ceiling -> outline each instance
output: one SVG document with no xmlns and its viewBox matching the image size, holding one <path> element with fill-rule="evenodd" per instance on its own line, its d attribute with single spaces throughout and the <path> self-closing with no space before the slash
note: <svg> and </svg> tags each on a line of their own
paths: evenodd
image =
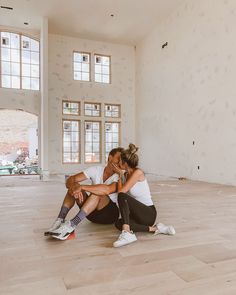
<svg viewBox="0 0 236 295">
<path fill-rule="evenodd" d="M 156 25 L 164 18 L 170 14 L 183 0 L 0 0 L 1 6 L 8 6 L 13 7 L 13 10 L 0 9 L 0 25 L 35 30 L 39 30 L 42 17 L 48 17 L 49 23 L 49 32 L 59 34 L 89 39 L 120 43 L 124 44 L 133 45 L 137 44 Z M 24 25 L 24 22 L 29 22 L 28 26 Z"/>
</svg>

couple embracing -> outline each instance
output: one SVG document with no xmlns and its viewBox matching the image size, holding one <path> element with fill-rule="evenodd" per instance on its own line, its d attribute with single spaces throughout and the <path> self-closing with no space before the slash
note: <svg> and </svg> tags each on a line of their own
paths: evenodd
<svg viewBox="0 0 236 295">
<path fill-rule="evenodd" d="M 138 166 L 139 159 L 137 153 L 138 149 L 134 144 L 130 144 L 128 149 L 119 148 L 115 148 L 110 151 L 106 167 L 100 166 L 92 166 L 81 172 L 68 178 L 66 182 L 66 186 L 68 190 L 57 218 L 49 230 L 44 234 L 60 240 L 66 240 L 79 224 L 86 218 L 92 222 L 100 224 L 114 224 L 121 232 L 118 238 L 113 244 L 114 247 L 119 247 L 138 241 L 135 232 L 147 232 L 157 234 L 163 234 L 174 235 L 175 233 L 173 226 L 168 226 L 161 223 L 156 223 L 157 212 L 153 203 L 148 183 L 144 173 Z M 70 210 L 76 203 L 79 207 L 79 211 L 72 220 L 65 221 L 66 216 Z M 92 185 L 84 185 L 82 182 L 87 179 L 91 180 Z"/>
</svg>

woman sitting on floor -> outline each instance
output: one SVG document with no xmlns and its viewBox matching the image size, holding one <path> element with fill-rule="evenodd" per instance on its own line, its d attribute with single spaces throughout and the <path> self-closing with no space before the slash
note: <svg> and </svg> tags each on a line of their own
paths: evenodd
<svg viewBox="0 0 236 295">
<path fill-rule="evenodd" d="M 117 172 L 120 176 L 118 183 L 118 202 L 121 215 L 122 218 L 118 220 L 115 224 L 118 229 L 122 231 L 117 241 L 113 243 L 114 248 L 129 244 L 137 240 L 136 236 L 134 232 L 150 232 L 156 234 L 163 234 L 174 235 L 175 233 L 173 226 L 167 226 L 161 223 L 155 224 L 157 214 L 156 209 L 153 203 L 148 183 L 143 171 L 137 167 L 139 159 L 137 153 L 138 149 L 134 144 L 130 144 L 128 149 L 121 152 L 121 158 L 119 166 L 115 166 Z"/>
</svg>

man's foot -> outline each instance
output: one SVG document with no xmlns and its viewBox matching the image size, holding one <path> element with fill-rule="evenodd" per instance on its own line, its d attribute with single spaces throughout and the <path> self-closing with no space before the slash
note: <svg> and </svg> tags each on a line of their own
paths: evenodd
<svg viewBox="0 0 236 295">
<path fill-rule="evenodd" d="M 57 229 L 64 223 L 64 220 L 61 218 L 57 218 L 50 228 L 49 227 L 48 231 L 44 232 L 44 235 L 47 236 L 54 234 Z"/>
<path fill-rule="evenodd" d="M 133 232 L 129 232 L 125 230 L 122 230 L 122 231 L 117 241 L 116 240 L 113 244 L 114 247 L 120 247 L 131 243 L 137 241 L 137 237 L 136 236 Z"/>
<path fill-rule="evenodd" d="M 60 228 L 56 230 L 56 233 L 52 235 L 52 237 L 60 240 L 66 240 L 70 235 L 70 234 L 74 232 L 75 228 L 76 227 L 72 226 L 70 221 L 65 222 L 63 225 L 62 224 Z"/>
<path fill-rule="evenodd" d="M 156 230 L 154 234 L 154 235 L 161 234 L 171 235 L 175 235 L 176 232 L 175 231 L 174 227 L 170 225 L 170 226 L 165 225 L 161 223 L 158 223 L 156 226 L 157 229 Z"/>
</svg>

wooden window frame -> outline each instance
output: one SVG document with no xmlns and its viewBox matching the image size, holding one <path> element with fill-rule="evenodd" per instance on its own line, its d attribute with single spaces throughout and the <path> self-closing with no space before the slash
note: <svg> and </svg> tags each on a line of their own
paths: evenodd
<svg viewBox="0 0 236 295">
<path fill-rule="evenodd" d="M 4 87 L 2 85 L 2 74 L 1 57 L 0 60 L 0 88 L 5 89 L 25 90 L 36 91 L 40 91 L 41 81 L 41 59 L 40 40 L 37 38 L 30 35 L 15 31 L 7 30 L 8 29 L 4 30 L 1 29 L 0 32 L 1 33 L 3 32 L 15 34 L 19 35 L 19 41 L 20 45 L 19 49 L 20 59 L 19 65 L 20 63 L 20 88 Z M 23 79 L 22 72 L 22 47 L 21 49 L 22 43 L 22 36 L 32 39 L 38 42 L 39 44 L 39 79 L 39 89 L 35 90 L 36 89 L 28 89 L 22 88 L 22 77 Z M 0 44 L 0 58 L 1 56 L 2 44 Z M 10 75 L 11 78 L 14 75 Z M 30 50 L 29 50 L 30 52 L 32 51 Z M 31 77 L 32 76 L 28 77 L 31 78 Z M 31 66 L 31 63 L 30 64 Z"/>
<path fill-rule="evenodd" d="M 102 162 L 102 121 L 94 120 L 90 120 L 86 119 L 88 120 L 84 120 L 84 164 L 93 164 L 91 165 L 97 164 L 101 164 Z M 99 155 L 100 161 L 98 162 L 87 162 L 86 159 L 86 123 L 92 123 L 90 122 L 95 123 L 99 123 L 99 150 L 100 148 Z"/>
<path fill-rule="evenodd" d="M 97 83 L 101 84 L 110 85 L 112 82 L 111 64 L 111 55 L 102 54 L 94 53 L 93 55 L 94 61 L 93 66 L 94 64 L 94 82 Z M 109 59 L 109 83 L 96 81 L 95 78 L 96 73 L 95 70 L 96 60 L 96 56 L 104 57 L 108 57 Z M 102 77 L 102 74 L 101 75 Z"/>
<path fill-rule="evenodd" d="M 104 103 L 104 118 L 115 119 L 120 119 L 121 117 L 121 104 L 108 103 Z M 106 116 L 106 106 L 110 106 L 108 105 L 113 106 L 118 106 L 119 108 L 119 110 L 118 117 L 116 117 Z"/>
<path fill-rule="evenodd" d="M 121 122 L 119 121 L 115 121 L 105 120 L 104 123 L 104 152 L 105 162 L 107 161 L 106 148 L 106 123 L 115 123 L 119 125 L 118 141 L 118 147 L 120 147 L 121 143 Z"/>
<path fill-rule="evenodd" d="M 94 118 L 101 118 L 102 116 L 102 103 L 92 102 L 86 101 L 82 104 L 84 105 L 83 109 L 84 115 L 85 117 Z M 85 105 L 87 104 L 100 105 L 100 114 L 99 116 L 87 115 L 85 113 Z"/>
<path fill-rule="evenodd" d="M 65 116 L 81 116 L 81 103 L 80 101 L 70 100 L 62 100 L 62 115 Z M 79 111 L 78 114 L 67 114 L 63 113 L 64 109 L 63 104 L 66 103 L 77 103 L 79 107 Z"/>
<path fill-rule="evenodd" d="M 62 164 L 68 165 L 69 164 L 81 164 L 81 120 L 77 119 L 70 119 L 62 118 Z M 64 125 L 64 121 L 73 121 L 73 122 L 75 121 L 79 123 L 78 126 L 79 124 L 79 149 L 78 158 L 78 162 L 64 162 Z"/>
<path fill-rule="evenodd" d="M 91 57 L 91 53 L 89 52 L 74 50 L 73 51 L 72 59 L 73 69 L 73 80 L 75 81 L 82 82 L 91 82 L 91 61 L 92 63 Z M 75 71 L 74 66 L 75 61 L 74 60 L 74 53 L 84 54 L 88 54 L 89 56 L 89 79 L 88 81 L 86 80 L 78 80 L 74 78 L 74 73 L 79 71 Z M 82 74 L 82 71 L 81 72 Z"/>
</svg>

